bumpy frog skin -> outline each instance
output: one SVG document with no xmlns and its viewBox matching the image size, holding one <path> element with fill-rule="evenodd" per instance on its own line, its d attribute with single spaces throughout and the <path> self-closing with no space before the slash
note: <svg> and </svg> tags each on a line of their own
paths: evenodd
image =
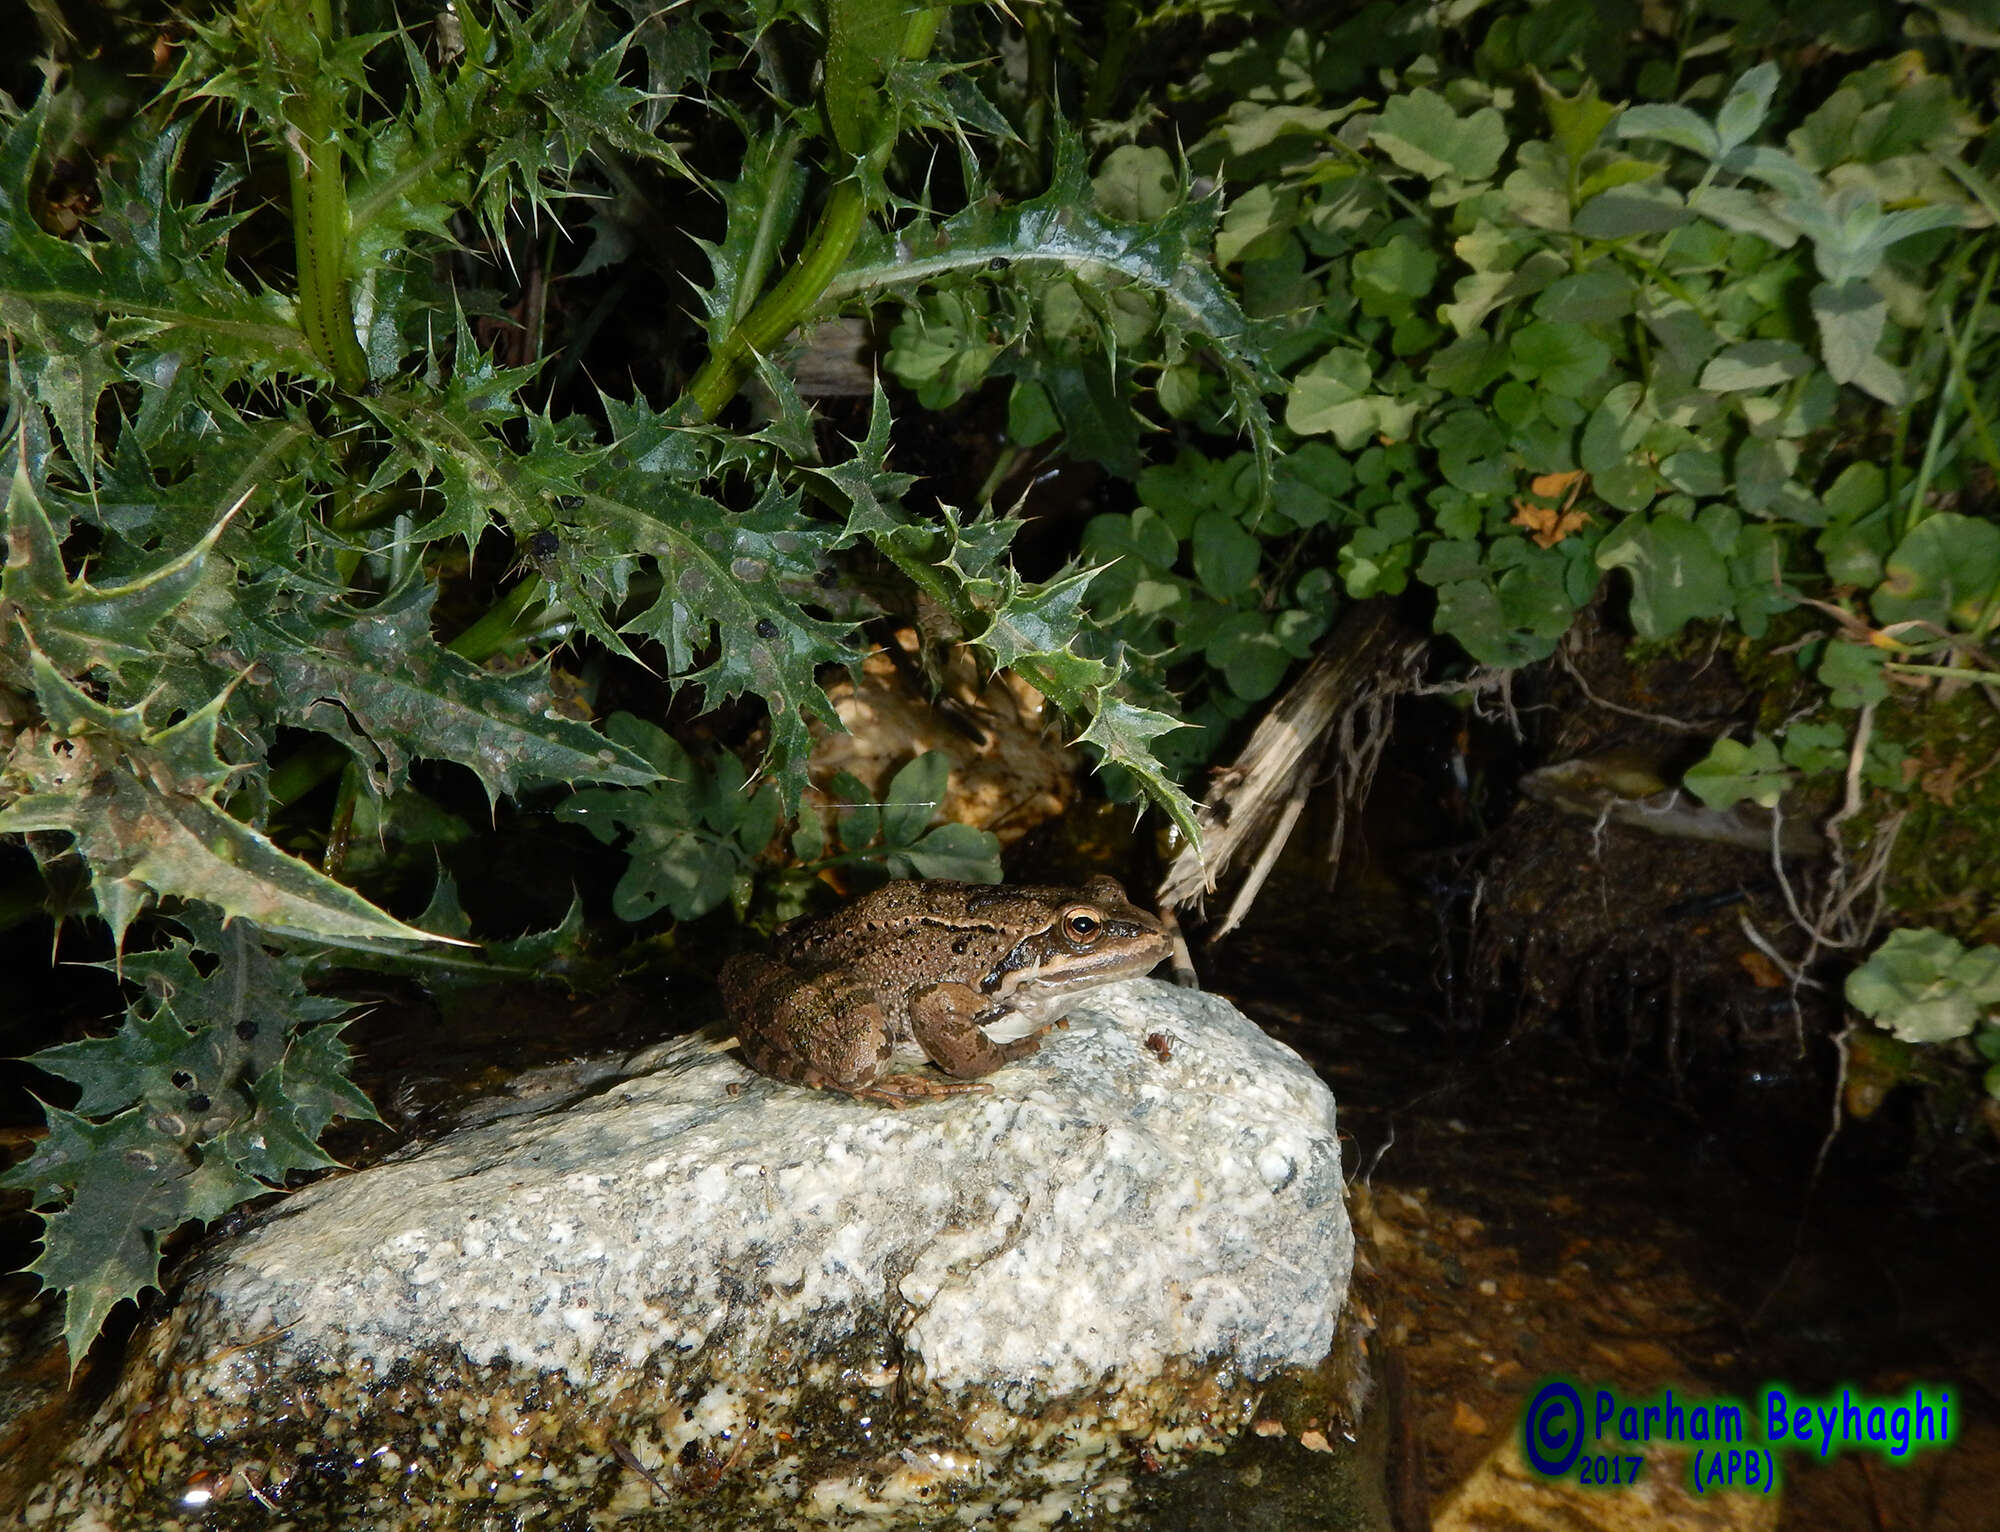
<svg viewBox="0 0 2000 1532">
<path fill-rule="evenodd" d="M 779 931 L 773 956 L 740 954 L 724 966 L 719 982 L 747 1064 L 772 1078 L 896 1106 L 927 1098 L 991 1088 L 975 1079 L 1038 1050 L 1040 1038 L 1077 994 L 1102 984 L 1145 973 L 1168 955 L 1170 943 L 1159 920 L 1130 902 L 1118 882 L 1100 876 L 1075 889 L 920 881 L 895 881 L 825 917 L 793 923 Z M 899 1046 L 915 1045 L 952 1079 L 882 1072 Z M 1005 1043 L 992 1042 L 981 1028 L 1017 1012 L 1040 1024 L 1035 1034 Z"/>
</svg>

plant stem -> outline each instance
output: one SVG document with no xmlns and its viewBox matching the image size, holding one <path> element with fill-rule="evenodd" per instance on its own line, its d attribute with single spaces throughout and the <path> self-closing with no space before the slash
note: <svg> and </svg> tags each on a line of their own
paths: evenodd
<svg viewBox="0 0 2000 1532">
<path fill-rule="evenodd" d="M 846 262 L 866 220 L 866 201 L 858 172 L 836 185 L 798 258 L 777 285 L 736 324 L 691 381 L 683 397 L 699 420 L 712 421 L 736 394 L 760 357 L 785 338 L 812 310 Z M 860 67 L 860 61 L 834 69 L 840 33 L 836 30 L 829 40 L 827 79 L 823 91 L 838 132 L 850 138 L 854 130 L 847 120 L 856 110 L 858 80 L 833 77 Z M 942 16 L 941 8 L 930 7 L 908 15 L 898 55 L 904 61 L 919 61 L 930 53 Z M 864 158 L 853 143 L 841 143 L 840 149 L 858 161 Z M 887 152 L 885 143 L 864 157 Z M 745 271 L 745 286 L 754 280 L 754 272 Z M 879 82 L 869 81 L 867 89 L 874 90 Z M 835 112 L 836 98 L 845 105 Z"/>
<path fill-rule="evenodd" d="M 1027 94 L 1022 117 L 1022 135 L 1034 175 L 1039 178 L 1046 174 L 1047 124 L 1053 96 L 1054 66 L 1054 47 L 1048 20 L 1040 6 L 1026 8 L 1021 17 L 1027 49 Z M 1094 81 L 1091 96 L 1095 99 L 1096 85 Z M 1113 5 L 1114 14 L 1122 6 Z"/>
<path fill-rule="evenodd" d="M 860 232 L 866 212 L 859 180 L 849 179 L 836 187 L 798 259 L 780 282 L 733 329 L 692 380 L 686 392 L 700 421 L 712 421 L 740 389 L 759 357 L 784 338 L 807 313 L 845 263 Z"/>
<path fill-rule="evenodd" d="M 334 130 L 337 85 L 307 69 L 297 81 L 300 93 L 292 107 L 285 135 L 298 280 L 297 312 L 300 329 L 315 355 L 329 368 L 338 387 L 349 393 L 359 393 L 369 382 L 368 362 L 355 336 L 348 275 L 349 215 L 338 140 Z M 312 27 L 323 49 L 333 41 L 330 0 L 311 0 Z"/>
<path fill-rule="evenodd" d="M 345 749 L 338 744 L 327 742 L 306 746 L 272 768 L 266 787 L 270 807 L 277 808 L 293 802 L 339 771 L 350 758 Z"/>
<path fill-rule="evenodd" d="M 543 599 L 544 582 L 538 577 L 531 576 L 521 580 L 445 646 L 450 651 L 478 665 L 510 644 L 518 635 L 524 614 L 537 602 Z"/>
<path fill-rule="evenodd" d="M 781 233 L 779 211 L 786 201 L 785 188 L 791 177 L 803 136 L 795 126 L 785 134 L 773 156 L 769 174 L 769 186 L 755 236 L 740 273 L 729 319 L 733 327 L 742 321 L 756 293 L 761 290 Z"/>
<path fill-rule="evenodd" d="M 1106 116 L 1125 77 L 1126 63 L 1137 26 L 1132 0 L 1112 0 L 1106 8 L 1103 49 L 1082 109 L 1082 117 L 1085 122 Z M 1030 81 L 1035 79 L 1032 57 L 1033 34 L 1030 33 L 1031 54 Z"/>
</svg>

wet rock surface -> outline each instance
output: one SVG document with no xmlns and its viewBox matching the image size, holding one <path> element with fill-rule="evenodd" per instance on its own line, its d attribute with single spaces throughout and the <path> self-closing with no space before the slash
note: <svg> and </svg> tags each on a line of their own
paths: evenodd
<svg viewBox="0 0 2000 1532">
<path fill-rule="evenodd" d="M 1144 980 L 1095 992 L 1037 1054 L 993 1076 L 994 1092 L 896 1112 L 763 1081 L 705 1034 L 650 1050 L 555 1108 L 530 1101 L 386 1163 L 309 1188 L 191 1268 L 170 1317 L 140 1341 L 125 1378 L 28 1508 L 28 1525 L 122 1528 L 267 1524 L 275 1507 L 295 1526 L 900 1525 L 998 1514 L 1019 1527 L 1119 1506 L 1136 1459 L 1150 1469 L 1228 1440 L 1248 1421 L 1257 1380 L 1327 1353 L 1353 1261 L 1330 1094 L 1299 1058 L 1216 998 Z"/>
</svg>

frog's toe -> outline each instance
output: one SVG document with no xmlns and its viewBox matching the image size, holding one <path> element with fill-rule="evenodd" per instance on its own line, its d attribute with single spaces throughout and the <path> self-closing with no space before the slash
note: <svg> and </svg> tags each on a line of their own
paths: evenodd
<svg viewBox="0 0 2000 1532">
<path fill-rule="evenodd" d="M 1003 1062 L 1012 1062 L 1033 1055 L 1039 1051 L 1042 1037 L 1056 1024 L 1051 1023 L 1013 1040 L 995 1045 Z"/>
<path fill-rule="evenodd" d="M 948 1080 L 920 1074 L 895 1074 L 879 1077 L 867 1083 L 839 1087 L 857 1098 L 900 1109 L 927 1100 L 962 1094 L 990 1092 L 991 1086 L 983 1081 Z"/>
</svg>

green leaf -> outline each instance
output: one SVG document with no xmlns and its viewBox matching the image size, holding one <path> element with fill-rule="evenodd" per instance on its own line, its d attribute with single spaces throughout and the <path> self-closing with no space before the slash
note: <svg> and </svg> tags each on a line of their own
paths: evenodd
<svg viewBox="0 0 2000 1532">
<path fill-rule="evenodd" d="M 1870 606 L 1879 622 L 1920 621 L 1967 631 L 1975 628 L 2000 588 L 2000 527 L 1990 521 L 1951 512 L 1931 514 L 1908 533 L 1886 560 L 1884 582 L 1871 597 Z"/>
<path fill-rule="evenodd" d="M 1729 567 L 1711 539 L 1695 524 L 1670 515 L 1633 516 L 1620 523 L 1598 546 L 1595 557 L 1599 569 L 1624 569 L 1632 579 L 1631 617 L 1635 631 L 1645 639 L 1667 638 L 1690 621 L 1724 616 L 1733 609 Z"/>
<path fill-rule="evenodd" d="M 1293 659 L 1259 613 L 1237 613 L 1224 620 L 1205 648 L 1208 662 L 1221 670 L 1230 689 L 1244 701 L 1260 701 L 1275 691 L 1289 670 Z"/>
<path fill-rule="evenodd" d="M 1781 750 L 1784 763 L 1807 775 L 1815 775 L 1840 770 L 1845 764 L 1849 754 L 1848 732 L 1838 724 L 1803 721 L 1791 725 L 1785 729 Z"/>
<path fill-rule="evenodd" d="M 1669 232 L 1687 223 L 1693 216 L 1678 190 L 1664 184 L 1642 183 L 1618 186 L 1591 198 L 1580 207 L 1573 221 L 1574 232 L 1587 238 L 1608 241 Z"/>
<path fill-rule="evenodd" d="M 14 759 L 11 776 L 20 797 L 0 815 L 0 832 L 35 829 L 68 831 L 90 871 L 98 906 L 118 939 L 147 894 L 198 899 L 266 928 L 343 945 L 442 939 L 404 925 L 230 816 L 212 800 L 230 773 L 215 751 L 215 735 L 226 694 L 167 730 L 149 730 L 139 708 L 113 714 L 62 678 L 38 650 L 32 651 L 37 693 L 53 728 L 90 752 L 98 768 L 93 779 L 78 779 L 62 752 Z"/>
<path fill-rule="evenodd" d="M 1551 284 L 1536 300 L 1534 310 L 1539 318 L 1558 324 L 1606 324 L 1618 322 L 1633 313 L 1635 289 L 1630 277 L 1616 268 L 1605 266 L 1562 278 Z"/>
<path fill-rule="evenodd" d="M 1700 387 L 1720 394 L 1773 387 L 1804 376 L 1813 370 L 1812 358 L 1799 346 L 1791 341 L 1765 340 L 1745 342 L 1726 347 L 1708 362 L 1701 375 Z"/>
<path fill-rule="evenodd" d="M 0 1184 L 28 1188 L 34 1205 L 68 1204 L 45 1218 L 43 1253 L 33 1268 L 50 1288 L 68 1289 L 65 1335 L 74 1367 L 112 1306 L 155 1282 L 160 1238 L 187 1220 L 210 1221 L 295 1169 L 331 1164 L 315 1141 L 335 1116 L 374 1120 L 373 1107 L 347 1078 L 349 1052 L 337 1042 L 337 1021 L 287 1034 L 296 1023 L 337 1017 L 347 1006 L 305 994 L 302 958 L 272 952 L 244 921 L 228 925 L 193 905 L 181 919 L 214 961 L 197 968 L 194 947 L 182 941 L 124 957 L 124 977 L 140 991 L 117 1034 L 59 1045 L 33 1056 L 32 1063 L 80 1086 L 77 1112 L 45 1107 L 50 1130 L 29 1160 L 0 1177 Z"/>
<path fill-rule="evenodd" d="M 1017 445 L 1028 447 L 1037 446 L 1053 437 L 1060 428 L 1060 422 L 1047 390 L 1040 384 L 1031 380 L 1016 381 L 1010 393 L 1008 412 L 1008 431 L 1010 439 Z"/>
<path fill-rule="evenodd" d="M 1090 712 L 1091 722 L 1078 739 L 1098 751 L 1104 761 L 1129 771 L 1142 787 L 1165 811 L 1182 834 L 1198 845 L 1201 835 L 1195 821 L 1193 803 L 1158 765 L 1152 742 L 1165 733 L 1190 726 L 1186 722 L 1100 691 Z"/>
<path fill-rule="evenodd" d="M 0 603 L 20 614 L 40 649 L 62 670 L 78 674 L 98 666 L 114 672 L 129 664 L 150 659 L 159 626 L 192 595 L 205 572 L 209 554 L 238 507 L 228 507 L 191 548 L 115 586 L 95 587 L 82 578 L 71 582 L 64 570 L 58 539 L 31 481 L 24 448 L 17 453 L 7 504 L 9 558 L 0 577 Z"/>
<path fill-rule="evenodd" d="M 1377 434 L 1398 438 L 1407 436 L 1419 406 L 1417 402 L 1381 393 L 1366 393 L 1372 371 L 1366 354 L 1351 349 L 1336 348 L 1299 373 L 1291 383 L 1284 423 L 1299 435 L 1330 433 L 1343 450 L 1352 451 Z"/>
<path fill-rule="evenodd" d="M 951 762 L 947 751 L 933 750 L 916 757 L 898 771 L 890 782 L 883 807 L 881 835 L 885 846 L 894 849 L 913 845 L 940 814 L 947 791 Z"/>
<path fill-rule="evenodd" d="M 1410 313 L 1416 300 L 1428 294 L 1438 274 L 1438 259 L 1431 250 L 1406 234 L 1398 233 L 1384 245 L 1357 252 L 1352 263 L 1353 286 L 1366 315 L 1396 317 Z"/>
<path fill-rule="evenodd" d="M 254 654 L 273 674 L 262 690 L 272 716 L 332 735 L 347 745 L 384 795 L 403 787 L 413 758 L 462 762 L 478 776 L 491 802 L 534 785 L 594 781 L 638 786 L 653 779 L 645 761 L 556 708 L 547 662 L 508 673 L 488 672 L 440 646 L 430 635 L 430 615 L 436 592 L 429 584 L 412 584 L 359 613 L 331 605 L 301 610 L 259 634 Z"/>
<path fill-rule="evenodd" d="M 171 1140 L 163 1140 L 139 1108 L 99 1125 L 50 1107 L 51 1137 L 60 1137 L 77 1167 L 74 1195 L 68 1207 L 43 1215 L 42 1250 L 26 1270 L 39 1278 L 44 1290 L 65 1293 L 63 1332 L 72 1378 L 113 1307 L 158 1285 L 160 1231 L 180 1223 L 181 1182 L 192 1167 Z M 17 1185 L 23 1166 L 0 1180 Z"/>
<path fill-rule="evenodd" d="M 1055 169 L 1048 192 L 1028 202 L 1004 208 L 982 198 L 937 226 L 907 226 L 893 243 L 882 237 L 866 244 L 827 289 L 821 302 L 828 308 L 863 294 L 983 276 L 996 260 L 1006 272 L 1061 273 L 1100 290 L 1110 276 L 1139 287 L 1157 301 L 1167 339 L 1183 338 L 1204 347 L 1219 365 L 1230 391 L 1232 412 L 1253 443 L 1266 480 L 1274 457 L 1264 396 L 1280 386 L 1245 315 L 1217 275 L 1209 257 L 1216 202 L 1180 200 L 1170 213 L 1145 223 L 1104 217 L 1093 205 L 1081 143 L 1059 116 L 1055 136 Z"/>
<path fill-rule="evenodd" d="M 743 861 L 733 846 L 714 835 L 693 829 L 642 824 L 635 829 L 628 867 L 613 891 L 612 910 L 622 920 L 637 924 L 665 908 L 677 920 L 695 920 L 725 902 Z"/>
<path fill-rule="evenodd" d="M 707 258 L 712 278 L 707 288 L 698 289 L 706 316 L 707 336 L 711 349 L 721 346 L 734 326 L 752 309 L 779 246 L 796 223 L 810 178 L 810 170 L 798 157 L 797 130 L 750 134 L 737 168 L 737 179 L 717 186 L 723 204 L 724 236 L 716 243 L 692 236 Z"/>
<path fill-rule="evenodd" d="M 1757 132 L 1767 117 L 1779 77 L 1778 65 L 1767 61 L 1748 70 L 1732 84 L 1716 114 L 1714 133 L 1720 153 L 1709 157 L 1718 158 L 1744 143 Z"/>
<path fill-rule="evenodd" d="M 1945 933 L 1931 929 L 1895 930 L 1845 982 L 1847 1001 L 1907 1043 L 1945 1042 L 1970 1034 L 1993 1004 L 2000 1003 L 2000 947 L 1988 945 L 1969 950 Z"/>
<path fill-rule="evenodd" d="M 1514 669 L 1546 658 L 1554 651 L 1556 638 L 1519 627 L 1509 619 L 1498 587 L 1485 578 L 1452 581 L 1439 587 L 1436 629 L 1459 643 L 1478 664 Z"/>
<path fill-rule="evenodd" d="M 1871 462 L 1854 462 L 1846 466 L 1821 497 L 1823 506 L 1831 521 L 1842 522 L 1855 520 L 1882 505 L 1887 497 L 1887 480 L 1882 468 Z"/>
<path fill-rule="evenodd" d="M 1760 733 L 1747 745 L 1728 738 L 1718 739 L 1704 760 L 1688 768 L 1682 780 L 1685 786 L 1711 808 L 1726 809 L 1747 798 L 1765 808 L 1775 808 L 1792 782 L 1792 774 L 1783 767 L 1775 742 Z"/>
<path fill-rule="evenodd" d="M 1888 685 L 1882 669 L 1888 653 L 1872 646 L 1836 640 L 1827 644 L 1817 672 L 1818 680 L 1829 689 L 1829 700 L 1834 707 L 1859 708 L 1884 700 L 1888 695 Z"/>
<path fill-rule="evenodd" d="M 1273 493 L 1274 507 L 1294 525 L 1305 528 L 1323 524 L 1341 510 L 1341 501 L 1353 487 L 1354 477 L 1346 458 L 1322 442 L 1307 442 L 1288 453 L 1279 463 Z"/>
<path fill-rule="evenodd" d="M 704 709 L 736 695 L 762 698 L 771 728 L 770 767 L 790 800 L 801 789 L 810 745 L 807 718 L 839 726 L 818 680 L 818 666 L 855 659 L 845 641 L 849 625 L 812 616 L 794 592 L 813 591 L 820 559 L 843 539 L 836 529 L 817 525 L 800 516 L 797 501 L 773 485 L 749 510 L 732 511 L 684 484 L 682 432 L 642 406 L 606 405 L 620 447 L 586 486 L 579 511 L 607 549 L 649 559 L 659 574 L 659 594 L 655 602 L 620 629 L 660 643 L 669 676 L 695 686 Z"/>
<path fill-rule="evenodd" d="M 1029 661 L 1062 662 L 1063 673 L 1074 682 L 1092 686 L 1111 679 L 1110 668 L 1071 652 L 1080 626 L 1083 596 L 1100 571 L 1093 569 L 1076 569 L 1041 584 L 1026 584 L 1011 573 L 988 611 L 988 625 L 974 640 L 989 653 L 996 668 L 1017 669 Z"/>
<path fill-rule="evenodd" d="M 1401 167 L 1432 179 L 1454 176 L 1463 181 L 1481 181 L 1492 177 L 1508 138 L 1500 111 L 1486 106 L 1462 120 L 1443 96 L 1422 88 L 1390 97 L 1369 133 L 1370 140 Z"/>
<path fill-rule="evenodd" d="M 1628 108 L 1620 114 L 1616 130 L 1620 138 L 1647 138 L 1665 141 L 1710 160 L 1719 158 L 1724 149 L 1714 127 L 1690 109 L 1676 104 L 1650 104 Z"/>
<path fill-rule="evenodd" d="M 112 160 L 101 166 L 95 240 L 64 240 L 44 231 L 36 216 L 36 178 L 45 160 L 44 134 L 55 91 L 43 91 L 34 107 L 12 119 L 0 148 L 0 306 L 10 327 L 24 331 L 46 349 L 28 363 L 29 382 L 56 420 L 86 478 L 95 473 L 95 417 L 100 394 L 118 375 L 110 359 L 114 343 L 141 344 L 158 354 L 176 351 L 206 358 L 212 386 L 284 373 L 317 377 L 324 371 L 295 326 L 286 301 L 274 290 L 252 296 L 227 265 L 227 236 L 238 220 L 188 206 L 172 192 L 187 128 L 185 120 L 145 139 L 129 180 Z M 106 325 L 118 324 L 118 343 Z"/>
<path fill-rule="evenodd" d="M 81 1116 L 97 1118 L 119 1112 L 152 1098 L 165 1103 L 198 1089 L 211 1090 L 225 1084 L 217 1076 L 221 1053 L 211 1027 L 196 1032 L 183 1025 L 168 1005 L 147 1012 L 135 1009 L 127 1015 L 119 1033 L 109 1038 L 88 1038 L 47 1048 L 32 1056 L 35 1066 L 79 1086 L 75 1110 Z M 176 1087 L 176 1076 L 189 1082 Z"/>
<path fill-rule="evenodd" d="M 1209 595 L 1226 601 L 1249 594 L 1262 560 L 1263 547 L 1225 510 L 1207 511 L 1195 524 L 1192 537 L 1193 561 L 1197 578 Z"/>
<path fill-rule="evenodd" d="M 998 837 L 962 823 L 949 823 L 939 826 L 889 859 L 894 871 L 897 860 L 907 863 L 909 871 L 918 877 L 991 884 L 1002 880 Z"/>
<path fill-rule="evenodd" d="M 1514 375 L 1526 381 L 1538 381 L 1549 391 L 1573 399 L 1585 395 L 1611 364 L 1611 348 L 1581 325 L 1535 322 L 1522 327 L 1511 339 L 1509 350 L 1510 367 Z"/>
<path fill-rule="evenodd" d="M 1478 408 L 1463 408 L 1445 415 L 1430 433 L 1430 443 L 1439 454 L 1439 468 L 1449 483 L 1474 496 L 1499 496 L 1512 489 L 1516 475 L 1505 456 L 1506 438 L 1490 415 Z"/>
<path fill-rule="evenodd" d="M 1681 492 L 1700 498 L 1719 496 L 1726 491 L 1728 480 L 1720 454 L 1702 449 L 1688 449 L 1671 455 L 1661 462 L 1660 469 L 1668 483 Z"/>
<path fill-rule="evenodd" d="M 1654 422 L 1649 411 L 1640 409 L 1644 387 L 1636 382 L 1623 382 L 1609 389 L 1586 424 L 1579 447 L 1579 465 L 1596 480 L 1625 468 Z"/>
<path fill-rule="evenodd" d="M 1125 144 L 1112 150 L 1091 182 L 1098 207 L 1110 218 L 1133 223 L 1151 222 L 1169 215 L 1179 200 L 1178 179 L 1173 161 L 1163 148 Z"/>
<path fill-rule="evenodd" d="M 1604 130 L 1618 114 L 1617 108 L 1599 98 L 1595 82 L 1586 79 L 1575 97 L 1565 97 L 1537 75 L 1537 84 L 1559 146 L 1571 166 L 1580 166 L 1602 137 Z"/>
</svg>

